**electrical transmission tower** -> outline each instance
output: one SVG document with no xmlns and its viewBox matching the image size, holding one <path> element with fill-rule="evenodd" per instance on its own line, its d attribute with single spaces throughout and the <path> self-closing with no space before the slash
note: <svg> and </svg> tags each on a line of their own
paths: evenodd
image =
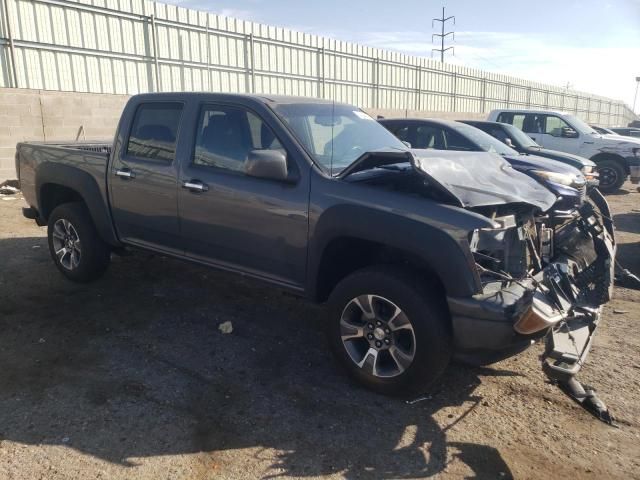
<svg viewBox="0 0 640 480">
<path fill-rule="evenodd" d="M 432 34 L 432 44 L 434 37 L 440 37 L 441 44 L 441 48 L 437 49 L 436 48 L 432 49 L 432 55 L 434 51 L 440 52 L 441 62 L 444 62 L 444 55 L 446 51 L 451 50 L 455 53 L 454 47 L 452 46 L 445 48 L 444 44 L 446 36 L 452 35 L 452 39 L 455 40 L 455 33 L 452 31 L 445 33 L 445 26 L 447 21 L 452 20 L 455 26 L 455 16 L 450 16 L 445 18 L 445 9 L 443 6 L 442 11 L 442 18 L 436 18 L 432 19 L 432 29 L 434 26 L 434 22 L 441 22 L 441 34 Z"/>
</svg>

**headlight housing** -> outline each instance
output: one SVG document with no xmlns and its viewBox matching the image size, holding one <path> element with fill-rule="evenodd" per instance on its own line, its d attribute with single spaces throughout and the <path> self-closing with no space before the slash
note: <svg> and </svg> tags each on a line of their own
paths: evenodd
<svg viewBox="0 0 640 480">
<path fill-rule="evenodd" d="M 592 165 L 587 165 L 583 167 L 582 166 L 581 172 L 584 176 L 587 181 L 589 181 L 596 180 L 599 176 L 599 174 L 595 171 L 595 167 Z"/>
<path fill-rule="evenodd" d="M 569 186 L 573 186 L 576 182 L 576 176 L 562 173 L 554 172 L 539 170 L 533 170 L 532 173 L 536 176 L 542 179 L 546 180 L 562 185 Z"/>
</svg>

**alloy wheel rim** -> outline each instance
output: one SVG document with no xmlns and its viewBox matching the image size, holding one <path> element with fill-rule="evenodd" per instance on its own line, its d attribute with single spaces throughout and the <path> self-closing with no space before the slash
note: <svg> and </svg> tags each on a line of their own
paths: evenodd
<svg viewBox="0 0 640 480">
<path fill-rule="evenodd" d="M 416 343 L 413 327 L 408 317 L 399 307 L 389 300 L 379 295 L 366 294 L 357 297 L 348 302 L 342 313 L 340 321 L 340 332 L 343 345 L 351 361 L 363 371 L 375 377 L 384 378 L 396 377 L 406 371 L 415 359 Z"/>
<path fill-rule="evenodd" d="M 66 219 L 61 218 L 56 221 L 53 226 L 52 236 L 52 240 L 54 252 L 60 264 L 66 269 L 71 271 L 78 267 L 82 254 L 80 238 L 74 226 Z"/>
</svg>

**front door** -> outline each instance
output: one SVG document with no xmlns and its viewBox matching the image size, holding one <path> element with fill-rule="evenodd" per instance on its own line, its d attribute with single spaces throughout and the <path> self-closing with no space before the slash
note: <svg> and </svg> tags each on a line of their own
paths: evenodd
<svg viewBox="0 0 640 480">
<path fill-rule="evenodd" d="M 561 151 L 569 153 L 578 153 L 582 140 L 579 133 L 564 120 L 560 116 L 552 115 L 544 115 L 544 127 L 540 136 L 540 144 L 546 149 Z"/>
<path fill-rule="evenodd" d="M 179 102 L 153 102 L 139 103 L 135 109 L 132 122 L 123 138 L 119 151 L 114 153 L 109 172 L 110 199 L 113 218 L 120 239 L 126 242 L 167 251 L 171 253 L 182 253 L 177 210 L 177 184 L 176 145 L 179 126 L 182 118 L 183 104 Z"/>
<path fill-rule="evenodd" d="M 225 268 L 244 271 L 250 274 L 297 288 L 303 285 L 306 269 L 306 252 L 308 225 L 308 176 L 289 154 L 287 167 L 301 172 L 297 182 L 286 182 L 252 177 L 245 174 L 244 165 L 250 151 L 258 149 L 276 149 L 287 153 L 269 125 L 255 113 L 240 105 L 205 104 L 200 109 L 195 127 L 195 144 L 189 157 L 183 160 L 180 174 L 179 211 L 184 246 L 187 256 Z"/>
</svg>

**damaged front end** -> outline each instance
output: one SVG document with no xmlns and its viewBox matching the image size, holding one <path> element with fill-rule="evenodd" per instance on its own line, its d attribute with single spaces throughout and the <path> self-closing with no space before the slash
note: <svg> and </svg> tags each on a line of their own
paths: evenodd
<svg viewBox="0 0 640 480">
<path fill-rule="evenodd" d="M 487 153 L 426 150 L 400 153 L 369 152 L 339 175 L 344 177 L 366 169 L 381 168 L 391 170 L 391 166 L 409 161 L 413 171 L 423 180 L 422 189 L 439 200 L 484 217 L 481 226 L 469 233 L 467 240 L 460 238 L 460 246 L 466 250 L 470 268 L 477 274 L 478 294 L 460 297 L 448 296 L 447 301 L 452 323 L 454 347 L 457 359 L 476 364 L 488 364 L 513 355 L 529 347 L 535 340 L 544 338 L 546 343 L 542 366 L 548 376 L 559 383 L 573 398 L 606 420 L 606 411 L 591 389 L 582 387 L 574 377 L 586 360 L 601 313 L 601 306 L 610 300 L 613 286 L 616 244 L 611 216 L 607 202 L 597 189 L 591 189 L 579 207 L 563 212 L 557 197 L 539 183 L 514 169 L 500 157 Z"/>
<path fill-rule="evenodd" d="M 479 363 L 490 363 L 524 349 L 539 338 L 545 337 L 546 346 L 543 358 L 543 369 L 550 378 L 557 381 L 577 402 L 590 399 L 587 407 L 605 421 L 608 414 L 593 405 L 601 404 L 593 392 L 582 387 L 574 377 L 584 363 L 600 318 L 601 306 L 610 300 L 613 286 L 616 245 L 609 207 L 598 190 L 593 188 L 588 200 L 578 209 L 569 212 L 549 211 L 545 214 L 536 213 L 535 209 L 522 206 L 509 213 L 486 209 L 482 213 L 493 219 L 495 228 L 476 230 L 471 233 L 469 243 L 483 287 L 482 293 L 466 299 L 448 298 L 459 357 Z"/>
<path fill-rule="evenodd" d="M 547 368 L 559 375 L 572 376 L 578 371 L 583 362 L 600 315 L 600 306 L 611 298 L 614 277 L 615 241 L 608 204 L 597 190 L 593 190 L 587 202 L 572 212 L 551 211 L 546 214 L 536 214 L 534 209 L 523 206 L 518 212 L 502 215 L 498 210 L 490 213 L 496 228 L 476 230 L 470 235 L 469 243 L 484 291 L 470 298 L 449 298 L 459 351 L 468 354 L 494 353 L 525 346 L 535 339 L 548 333 Z M 477 335 L 477 327 L 469 329 L 469 324 L 475 319 L 481 319 L 482 329 L 487 330 L 492 339 Z"/>
</svg>

